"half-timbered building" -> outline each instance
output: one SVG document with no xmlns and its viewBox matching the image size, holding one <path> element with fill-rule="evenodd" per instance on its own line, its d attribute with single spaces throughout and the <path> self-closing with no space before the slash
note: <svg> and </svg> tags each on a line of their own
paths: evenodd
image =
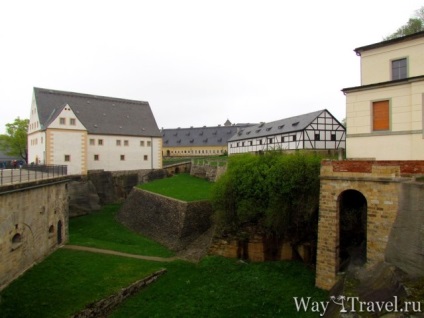
<svg viewBox="0 0 424 318">
<path fill-rule="evenodd" d="M 268 123 L 262 123 L 239 130 L 234 136 L 229 139 L 228 144 L 229 154 L 248 153 L 258 153 L 270 150 L 298 150 L 302 149 L 311 150 L 336 150 L 341 148 L 345 149 L 345 128 L 327 109 L 317 111 Z"/>
</svg>

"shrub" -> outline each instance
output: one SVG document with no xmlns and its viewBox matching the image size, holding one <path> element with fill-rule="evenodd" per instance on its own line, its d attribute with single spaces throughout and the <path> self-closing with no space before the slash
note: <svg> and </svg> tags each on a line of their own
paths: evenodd
<svg viewBox="0 0 424 318">
<path fill-rule="evenodd" d="M 215 219 L 218 229 L 224 234 L 230 234 L 237 235 L 242 233 L 245 226 L 254 225 L 266 235 L 288 241 L 295 247 L 301 243 L 316 240 L 317 222 L 317 217 L 319 202 L 319 176 L 321 157 L 311 153 L 299 152 L 292 154 L 283 154 L 279 152 L 270 152 L 260 156 L 245 154 L 230 157 L 227 171 L 216 183 L 212 190 L 212 201 L 215 211 Z"/>
</svg>

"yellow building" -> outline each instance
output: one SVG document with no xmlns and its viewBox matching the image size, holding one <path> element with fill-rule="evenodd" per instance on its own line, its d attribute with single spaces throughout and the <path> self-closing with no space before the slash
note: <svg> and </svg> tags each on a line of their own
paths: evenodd
<svg viewBox="0 0 424 318">
<path fill-rule="evenodd" d="M 204 156 L 215 156 L 229 153 L 227 145 L 228 140 L 242 128 L 249 126 L 251 124 L 232 124 L 228 119 L 223 126 L 203 127 L 178 128 L 170 129 L 162 129 L 163 142 L 162 153 L 163 157 L 181 157 Z"/>
<path fill-rule="evenodd" d="M 353 51 L 361 58 L 361 86 L 346 88 L 342 90 L 346 96 L 346 109 L 347 131 L 346 145 L 348 158 L 373 158 L 377 160 L 424 160 L 424 132 L 423 128 L 424 104 L 424 32 L 419 32 L 414 34 L 357 48 Z"/>
</svg>

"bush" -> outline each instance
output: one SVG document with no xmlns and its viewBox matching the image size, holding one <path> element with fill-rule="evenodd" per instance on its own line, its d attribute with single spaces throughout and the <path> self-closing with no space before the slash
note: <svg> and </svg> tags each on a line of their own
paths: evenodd
<svg viewBox="0 0 424 318">
<path fill-rule="evenodd" d="M 245 154 L 230 157 L 227 171 L 216 183 L 212 190 L 212 201 L 215 211 L 215 220 L 220 231 L 224 234 L 230 234 L 237 235 L 243 232 L 243 228 L 249 225 L 254 225 L 266 235 L 288 241 L 294 246 L 316 239 L 318 205 L 319 207 L 319 178 L 321 157 L 311 153 L 299 152 L 292 154 L 283 154 L 279 152 L 270 152 L 260 156 Z"/>
</svg>

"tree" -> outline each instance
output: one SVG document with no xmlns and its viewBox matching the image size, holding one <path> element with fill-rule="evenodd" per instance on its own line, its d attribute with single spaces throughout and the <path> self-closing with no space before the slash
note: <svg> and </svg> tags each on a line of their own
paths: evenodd
<svg viewBox="0 0 424 318">
<path fill-rule="evenodd" d="M 27 155 L 28 151 L 27 144 L 27 132 L 29 121 L 28 119 L 20 119 L 18 116 L 13 123 L 6 124 L 6 134 L 0 135 L 0 149 L 10 156 L 18 156 L 27 162 Z"/>
<path fill-rule="evenodd" d="M 389 40 L 408 35 L 416 33 L 422 31 L 424 31 L 424 7 L 421 7 L 421 8 L 415 11 L 415 15 L 412 19 L 411 17 L 408 22 L 404 25 L 400 27 L 397 31 L 383 39 L 385 40 Z"/>
<path fill-rule="evenodd" d="M 241 154 L 229 158 L 227 171 L 215 184 L 212 190 L 212 202 L 215 212 L 214 216 L 217 232 L 224 236 L 229 235 L 234 236 L 240 241 L 246 240 L 247 230 L 251 225 L 264 234 L 264 247 L 269 251 L 278 253 L 281 249 L 278 244 L 284 241 L 290 243 L 295 254 L 297 247 L 305 243 L 315 246 L 317 231 L 317 221 L 319 202 L 319 180 L 321 157 L 311 153 L 297 152 L 293 154 L 284 154 L 276 152 L 268 152 L 261 156 L 256 156 L 252 154 Z"/>
</svg>

